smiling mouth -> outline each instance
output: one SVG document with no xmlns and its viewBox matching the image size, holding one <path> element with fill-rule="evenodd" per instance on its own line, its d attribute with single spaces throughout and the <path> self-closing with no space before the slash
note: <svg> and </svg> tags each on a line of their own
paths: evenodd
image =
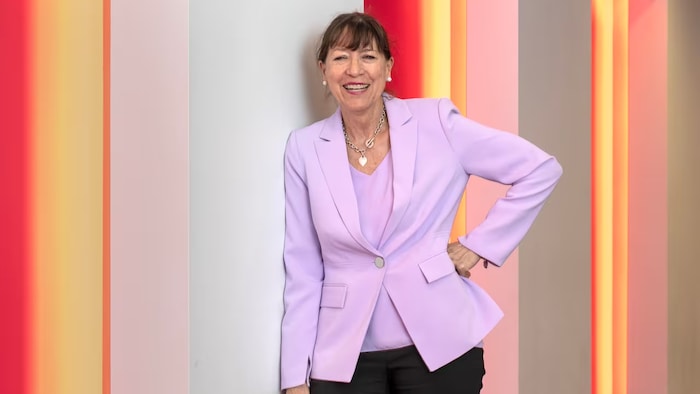
<svg viewBox="0 0 700 394">
<path fill-rule="evenodd" d="M 367 84 L 346 84 L 342 86 L 347 90 L 352 92 L 356 92 L 365 90 L 371 85 Z"/>
</svg>

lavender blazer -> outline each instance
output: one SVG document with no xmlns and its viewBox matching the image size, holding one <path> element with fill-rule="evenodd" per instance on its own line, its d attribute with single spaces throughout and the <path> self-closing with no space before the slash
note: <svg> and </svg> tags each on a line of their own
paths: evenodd
<svg viewBox="0 0 700 394">
<path fill-rule="evenodd" d="M 284 254 L 286 277 L 281 345 L 281 387 L 285 388 L 303 384 L 309 377 L 331 381 L 350 382 L 380 288 L 383 283 L 421 356 L 431 371 L 443 366 L 478 344 L 502 317 L 502 312 L 490 297 L 473 282 L 458 275 L 446 249 L 457 207 L 470 175 L 475 175 L 511 186 L 505 197 L 498 200 L 480 225 L 458 240 L 494 265 L 501 265 L 521 241 L 561 175 L 562 170 L 555 158 L 518 136 L 488 128 L 462 116 L 448 99 L 403 99 L 384 97 L 389 122 L 394 176 L 394 202 L 385 233 L 378 247 L 371 245 L 362 234 L 339 113 L 290 134 L 285 151 L 286 224 Z"/>
</svg>

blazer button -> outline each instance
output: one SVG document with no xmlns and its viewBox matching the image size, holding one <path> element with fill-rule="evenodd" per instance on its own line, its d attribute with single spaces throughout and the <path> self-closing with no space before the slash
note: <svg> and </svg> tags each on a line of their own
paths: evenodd
<svg viewBox="0 0 700 394">
<path fill-rule="evenodd" d="M 377 268 L 383 268 L 385 264 L 385 262 L 383 258 L 381 257 L 376 257 L 374 263 Z"/>
</svg>

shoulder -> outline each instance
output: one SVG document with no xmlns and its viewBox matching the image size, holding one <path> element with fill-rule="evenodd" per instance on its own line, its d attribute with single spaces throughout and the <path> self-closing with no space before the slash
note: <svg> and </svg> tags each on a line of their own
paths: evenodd
<svg viewBox="0 0 700 394">
<path fill-rule="evenodd" d="M 308 125 L 291 131 L 288 137 L 288 144 L 293 143 L 303 150 L 311 148 L 314 142 L 324 135 L 333 134 L 333 125 L 337 118 L 337 123 L 340 124 L 339 115 L 336 113 L 324 119 L 320 120 Z"/>
<path fill-rule="evenodd" d="M 435 109 L 438 107 L 440 101 L 445 99 L 437 98 L 411 98 L 405 99 L 389 96 L 385 101 L 388 106 L 403 106 L 407 107 L 410 111 L 422 111 L 426 110 Z"/>
<path fill-rule="evenodd" d="M 308 140 L 315 136 L 318 136 L 325 124 L 331 118 L 327 118 L 315 122 L 309 125 L 296 129 L 292 130 L 290 133 L 290 138 L 294 138 L 300 140 Z"/>
<path fill-rule="evenodd" d="M 398 107 L 403 107 L 415 117 L 420 118 L 437 119 L 440 115 L 450 111 L 455 106 L 449 98 L 421 98 L 401 99 L 392 97 L 387 101 L 387 105 Z"/>
<path fill-rule="evenodd" d="M 327 138 L 335 134 L 335 129 L 341 130 L 339 126 L 335 128 L 334 124 L 337 123 L 340 125 L 339 114 L 336 110 L 336 113 L 330 116 L 303 127 L 292 130 L 289 134 L 287 139 L 286 150 L 287 155 L 294 152 L 303 156 L 307 153 L 311 152 L 314 148 L 315 142 L 322 138 Z"/>
<path fill-rule="evenodd" d="M 409 108 L 421 110 L 422 109 L 433 109 L 437 108 L 441 100 L 445 100 L 442 98 L 412 98 L 410 99 L 402 99 L 409 107 Z"/>
</svg>

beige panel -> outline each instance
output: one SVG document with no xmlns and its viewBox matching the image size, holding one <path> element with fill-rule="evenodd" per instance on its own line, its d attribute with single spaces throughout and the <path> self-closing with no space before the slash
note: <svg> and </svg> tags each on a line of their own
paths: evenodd
<svg viewBox="0 0 700 394">
<path fill-rule="evenodd" d="M 669 228 L 668 235 L 669 257 L 668 286 L 669 290 L 668 361 L 669 394 L 697 393 L 700 386 L 700 287 L 698 283 L 700 276 L 700 265 L 697 260 L 700 223 L 700 153 L 700 82 L 700 23 L 700 0 L 669 0 L 669 90 L 668 113 L 669 118 L 668 153 L 668 176 Z"/>
<path fill-rule="evenodd" d="M 111 394 L 187 394 L 189 382 L 189 345 L 188 302 L 189 256 L 188 85 L 188 22 L 189 2 L 185 0 L 124 0 L 111 1 Z"/>
<path fill-rule="evenodd" d="M 591 171 L 590 167 L 591 147 L 591 25 L 590 2 L 560 2 L 549 0 L 520 1 L 519 62 L 519 134 L 557 156 L 564 169 L 564 176 L 520 249 L 520 394 L 587 394 L 591 392 L 591 303 L 590 277 L 591 267 Z"/>
</svg>

